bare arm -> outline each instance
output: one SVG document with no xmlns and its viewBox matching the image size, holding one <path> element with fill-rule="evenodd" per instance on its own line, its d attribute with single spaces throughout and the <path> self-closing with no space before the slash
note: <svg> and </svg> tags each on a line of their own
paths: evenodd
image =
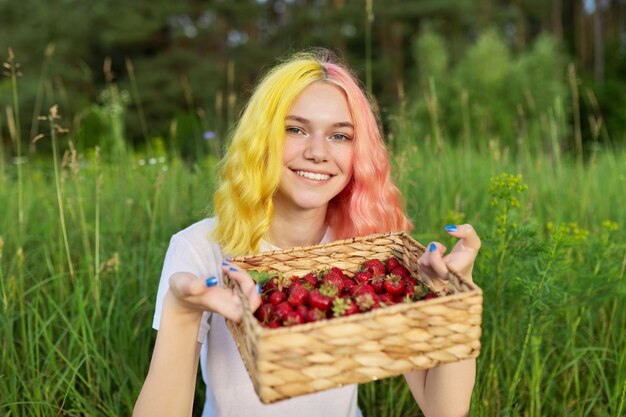
<svg viewBox="0 0 626 417">
<path fill-rule="evenodd" d="M 216 286 L 217 279 L 213 277 L 214 283 L 208 284 L 209 280 L 205 280 L 188 273 L 183 272 L 172 275 L 169 280 L 170 288 L 164 298 L 160 325 L 148 374 L 134 408 L 133 417 L 147 416 L 151 417 L 168 416 L 178 417 L 190 416 L 192 412 L 198 363 L 201 345 L 197 340 L 203 310 L 216 312 L 234 321 L 240 321 L 242 316 L 241 300 L 232 290 Z M 229 264 L 223 268 L 223 272 L 236 281 L 247 298 L 251 307 L 254 311 L 261 303 L 256 284 L 246 272 Z"/>
<path fill-rule="evenodd" d="M 163 303 L 163 310 L 161 324 L 157 336 L 149 371 L 134 409 L 133 416 L 182 416 L 191 415 L 193 403 L 200 346 L 197 340 L 199 325 L 202 315 L 200 310 L 181 311 L 177 306 L 172 293 L 168 290 Z"/>
<path fill-rule="evenodd" d="M 426 417 L 463 417 L 469 414 L 470 402 L 476 375 L 476 359 L 467 359 L 460 361 L 441 365 L 431 369 L 411 372 L 404 374 L 405 378 L 414 397 Z M 471 225 L 465 224 L 446 228 L 449 234 L 460 239 L 449 254 L 443 257 L 446 248 L 439 243 L 434 242 L 429 245 L 426 251 L 418 261 L 419 274 L 430 280 L 434 285 L 441 284 L 447 277 L 450 270 L 457 272 L 468 281 L 472 281 L 472 272 L 475 259 L 482 243 Z"/>
<path fill-rule="evenodd" d="M 407 372 L 404 376 L 415 399 L 426 417 L 463 417 L 469 415 L 470 402 L 475 380 L 476 364 L 475 358 L 442 365 L 428 370 Z"/>
</svg>

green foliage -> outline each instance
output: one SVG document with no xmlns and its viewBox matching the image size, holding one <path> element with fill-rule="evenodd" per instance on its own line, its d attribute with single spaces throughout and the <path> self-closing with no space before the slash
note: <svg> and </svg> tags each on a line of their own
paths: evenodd
<svg viewBox="0 0 626 417">
<path fill-rule="evenodd" d="M 550 119 L 560 123 L 555 141 L 559 144 L 568 138 L 568 130 L 561 125 L 562 107 L 568 98 L 567 85 L 564 79 L 564 57 L 555 40 L 547 35 L 537 38 L 530 49 L 514 54 L 497 30 L 489 30 L 482 33 L 476 42 L 468 48 L 462 58 L 450 68 L 448 63 L 447 46 L 443 38 L 430 30 L 426 30 L 413 40 L 417 66 L 416 96 L 425 98 L 415 101 L 413 111 L 417 119 L 416 123 L 425 126 L 432 126 L 434 109 L 439 115 L 438 124 L 447 137 L 458 141 L 469 138 L 480 138 L 474 146 L 485 147 L 487 140 L 495 140 L 504 146 L 517 150 L 538 149 L 546 146 L 550 132 L 546 124 Z M 430 134 L 436 135 L 431 129 Z"/>
</svg>

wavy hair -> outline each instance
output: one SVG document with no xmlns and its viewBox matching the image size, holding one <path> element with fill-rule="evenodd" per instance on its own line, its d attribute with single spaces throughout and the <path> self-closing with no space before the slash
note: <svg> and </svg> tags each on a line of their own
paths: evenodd
<svg viewBox="0 0 626 417">
<path fill-rule="evenodd" d="M 218 221 L 214 236 L 227 254 L 240 255 L 257 252 L 261 241 L 269 229 L 274 211 L 272 199 L 279 185 L 285 136 L 285 118 L 293 102 L 305 88 L 315 82 L 329 82 L 341 88 L 346 95 L 355 126 L 353 175 L 347 186 L 329 203 L 326 220 L 333 232 L 333 238 L 342 239 L 375 233 L 413 229 L 412 223 L 404 214 L 399 191 L 391 179 L 388 155 L 371 102 L 354 75 L 327 50 L 319 50 L 296 54 L 269 71 L 256 87 L 230 137 L 230 145 L 220 165 L 219 184 L 214 197 L 214 210 Z"/>
</svg>

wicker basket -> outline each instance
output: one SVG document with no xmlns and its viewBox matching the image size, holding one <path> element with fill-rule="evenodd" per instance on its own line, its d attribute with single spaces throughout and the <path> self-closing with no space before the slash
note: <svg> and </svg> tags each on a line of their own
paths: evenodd
<svg viewBox="0 0 626 417">
<path fill-rule="evenodd" d="M 271 329 L 262 327 L 251 312 L 247 301 L 243 296 L 244 314 L 242 323 L 227 322 L 259 398 L 266 403 L 350 384 L 367 382 L 401 374 L 411 370 L 431 368 L 441 364 L 478 356 L 480 349 L 482 292 L 479 287 L 451 272 L 448 282 L 438 287 L 417 273 L 417 261 L 424 251 L 424 247 L 404 232 L 373 235 L 312 246 L 263 253 L 248 257 L 232 258 L 233 262 L 246 269 L 289 275 L 300 275 L 329 266 L 339 267 L 350 276 L 365 260 L 397 257 L 410 272 L 437 293 L 439 297 L 407 304 L 400 304 L 359 314 L 289 327 Z M 234 283 L 226 278 L 228 287 Z"/>
</svg>

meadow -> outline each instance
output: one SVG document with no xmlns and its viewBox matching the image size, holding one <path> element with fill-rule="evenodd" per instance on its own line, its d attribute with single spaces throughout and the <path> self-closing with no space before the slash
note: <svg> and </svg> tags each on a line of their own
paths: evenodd
<svg viewBox="0 0 626 417">
<path fill-rule="evenodd" d="M 423 244 L 435 239 L 452 246 L 443 229 L 444 224 L 473 223 L 484 243 L 473 276 L 484 292 L 483 336 L 471 416 L 624 416 L 626 412 L 626 313 L 620 306 L 626 296 L 626 192 L 626 151 L 602 146 L 591 147 L 585 156 L 564 150 L 549 135 L 556 127 L 519 137 L 519 143 L 544 143 L 539 149 L 522 145 L 515 147 L 468 132 L 463 141 L 453 142 L 436 127 L 428 132 L 400 114 L 390 126 L 388 138 L 397 182 L 405 198 L 406 208 L 415 225 L 413 236 Z M 114 123 L 105 153 L 95 146 L 77 149 L 55 107 L 41 123 L 44 133 L 40 140 L 52 149 L 49 156 L 18 150 L 17 157 L 0 148 L 0 388 L 0 416 L 129 416 L 147 370 L 155 335 L 151 327 L 154 301 L 164 255 L 171 234 L 210 214 L 217 160 L 210 138 L 190 162 L 175 149 L 158 140 L 144 150 L 135 150 L 116 139 Z M 403 378 L 392 378 L 359 386 L 359 402 L 365 416 L 420 416 Z M 19 131 L 12 127 L 11 140 L 19 143 Z M 198 389 L 197 403 L 202 403 L 202 391 Z"/>
</svg>

